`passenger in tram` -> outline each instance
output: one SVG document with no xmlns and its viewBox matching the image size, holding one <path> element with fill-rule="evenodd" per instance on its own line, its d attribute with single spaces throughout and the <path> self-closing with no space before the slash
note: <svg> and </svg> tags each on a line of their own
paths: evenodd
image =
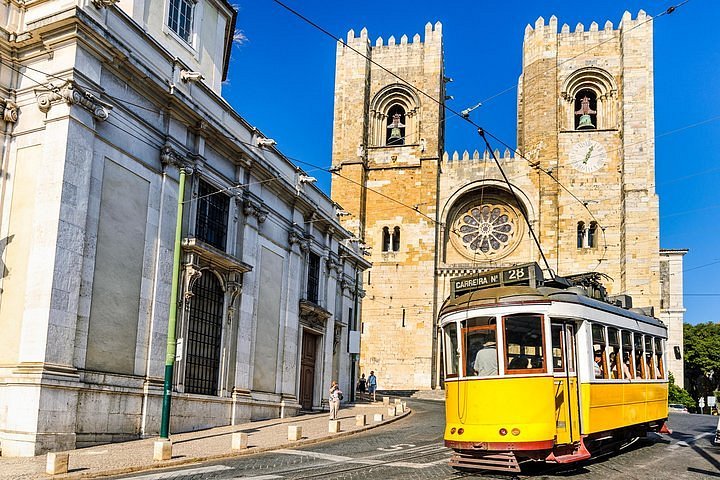
<svg viewBox="0 0 720 480">
<path fill-rule="evenodd" d="M 629 353 L 625 352 L 623 355 L 623 361 L 622 366 L 623 378 L 626 379 L 631 379 L 633 378 L 630 370 L 630 360 Z"/>
<path fill-rule="evenodd" d="M 531 368 L 530 359 L 522 353 L 511 360 L 508 365 L 508 369 L 526 369 Z"/>
<path fill-rule="evenodd" d="M 594 352 L 594 363 L 593 368 L 594 378 L 603 378 L 603 373 L 601 364 L 602 360 L 602 351 L 598 350 Z"/>
<path fill-rule="evenodd" d="M 473 365 L 473 369 L 476 376 L 481 376 L 498 375 L 498 370 L 497 355 L 496 342 L 491 340 L 486 340 L 481 349 L 477 353 Z"/>
<path fill-rule="evenodd" d="M 618 378 L 617 371 L 617 356 L 616 352 L 610 352 L 610 378 L 612 379 L 616 379 Z"/>
</svg>

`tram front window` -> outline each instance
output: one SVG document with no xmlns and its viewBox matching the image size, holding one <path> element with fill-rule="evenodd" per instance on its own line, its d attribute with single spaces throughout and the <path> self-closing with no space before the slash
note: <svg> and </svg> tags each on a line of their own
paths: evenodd
<svg viewBox="0 0 720 480">
<path fill-rule="evenodd" d="M 467 320 L 465 327 L 463 329 L 463 341 L 465 354 L 465 359 L 464 363 L 466 376 L 490 376 L 498 374 L 498 368 L 495 317 L 481 317 Z"/>
<path fill-rule="evenodd" d="M 457 330 L 457 324 L 451 323 L 444 327 L 445 345 L 445 362 L 446 376 L 449 378 L 457 377 L 459 373 L 459 359 L 460 351 L 458 347 Z"/>
<path fill-rule="evenodd" d="M 511 374 L 524 373 L 545 372 L 545 365 L 543 347 L 543 317 L 538 315 L 512 315 L 504 318 L 505 355 L 506 371 Z"/>
</svg>

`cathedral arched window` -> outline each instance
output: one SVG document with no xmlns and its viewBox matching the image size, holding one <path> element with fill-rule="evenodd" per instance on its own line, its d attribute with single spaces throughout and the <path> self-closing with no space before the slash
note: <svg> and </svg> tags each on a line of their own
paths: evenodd
<svg viewBox="0 0 720 480">
<path fill-rule="evenodd" d="M 597 246 L 597 232 L 598 226 L 596 221 L 590 222 L 587 234 L 587 247 L 593 248 Z"/>
<path fill-rule="evenodd" d="M 580 131 L 600 129 L 618 129 L 620 121 L 617 84 L 611 73 L 596 67 L 585 67 L 572 72 L 562 84 L 561 95 L 565 102 L 565 113 L 561 118 L 561 129 L 568 131 Z"/>
<path fill-rule="evenodd" d="M 419 141 L 417 116 L 420 106 L 419 99 L 413 90 L 405 85 L 394 84 L 381 89 L 375 96 L 371 102 L 370 109 L 370 133 L 368 139 L 368 147 L 417 145 Z"/>
<path fill-rule="evenodd" d="M 577 227 L 577 248 L 583 248 L 583 247 L 585 243 L 585 235 L 586 231 L 585 224 L 584 222 L 578 222 Z"/>
<path fill-rule="evenodd" d="M 388 112 L 387 116 L 386 139 L 386 145 L 404 145 L 405 141 L 405 111 L 401 105 L 394 105 Z"/>
<path fill-rule="evenodd" d="M 383 227 L 382 232 L 382 251 L 387 253 L 390 249 L 390 236 L 389 227 Z"/>
<path fill-rule="evenodd" d="M 400 228 L 399 226 L 395 226 L 393 230 L 392 241 L 392 249 L 395 253 L 396 252 L 400 250 Z"/>
<path fill-rule="evenodd" d="M 575 97 L 575 123 L 574 125 L 576 130 L 582 130 L 597 129 L 597 94 L 593 91 L 589 89 L 581 89 Z"/>
</svg>

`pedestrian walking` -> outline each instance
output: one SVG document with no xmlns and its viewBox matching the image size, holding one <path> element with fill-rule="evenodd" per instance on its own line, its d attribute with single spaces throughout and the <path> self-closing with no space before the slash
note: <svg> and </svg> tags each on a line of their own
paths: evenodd
<svg viewBox="0 0 720 480">
<path fill-rule="evenodd" d="M 330 420 L 336 420 L 340 406 L 340 402 L 343 398 L 343 395 L 336 381 L 332 381 L 331 386 L 329 392 Z"/>
<path fill-rule="evenodd" d="M 365 374 L 363 373 L 358 381 L 357 385 L 357 389 L 359 393 L 365 393 L 366 391 L 367 379 L 365 378 Z"/>
<path fill-rule="evenodd" d="M 376 401 L 375 394 L 377 387 L 377 379 L 374 373 L 374 371 L 371 371 L 369 376 L 367 380 L 368 387 L 368 391 L 372 396 L 373 401 Z"/>
</svg>

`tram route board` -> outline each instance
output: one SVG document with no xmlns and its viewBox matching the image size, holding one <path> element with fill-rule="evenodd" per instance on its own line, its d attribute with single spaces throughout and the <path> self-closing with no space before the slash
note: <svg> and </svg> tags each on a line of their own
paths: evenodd
<svg viewBox="0 0 720 480">
<path fill-rule="evenodd" d="M 544 280 L 542 271 L 537 263 L 529 263 L 490 271 L 451 279 L 451 298 L 455 298 L 464 294 L 477 290 L 499 286 L 516 285 L 526 285 L 535 288 L 542 285 Z"/>
</svg>

